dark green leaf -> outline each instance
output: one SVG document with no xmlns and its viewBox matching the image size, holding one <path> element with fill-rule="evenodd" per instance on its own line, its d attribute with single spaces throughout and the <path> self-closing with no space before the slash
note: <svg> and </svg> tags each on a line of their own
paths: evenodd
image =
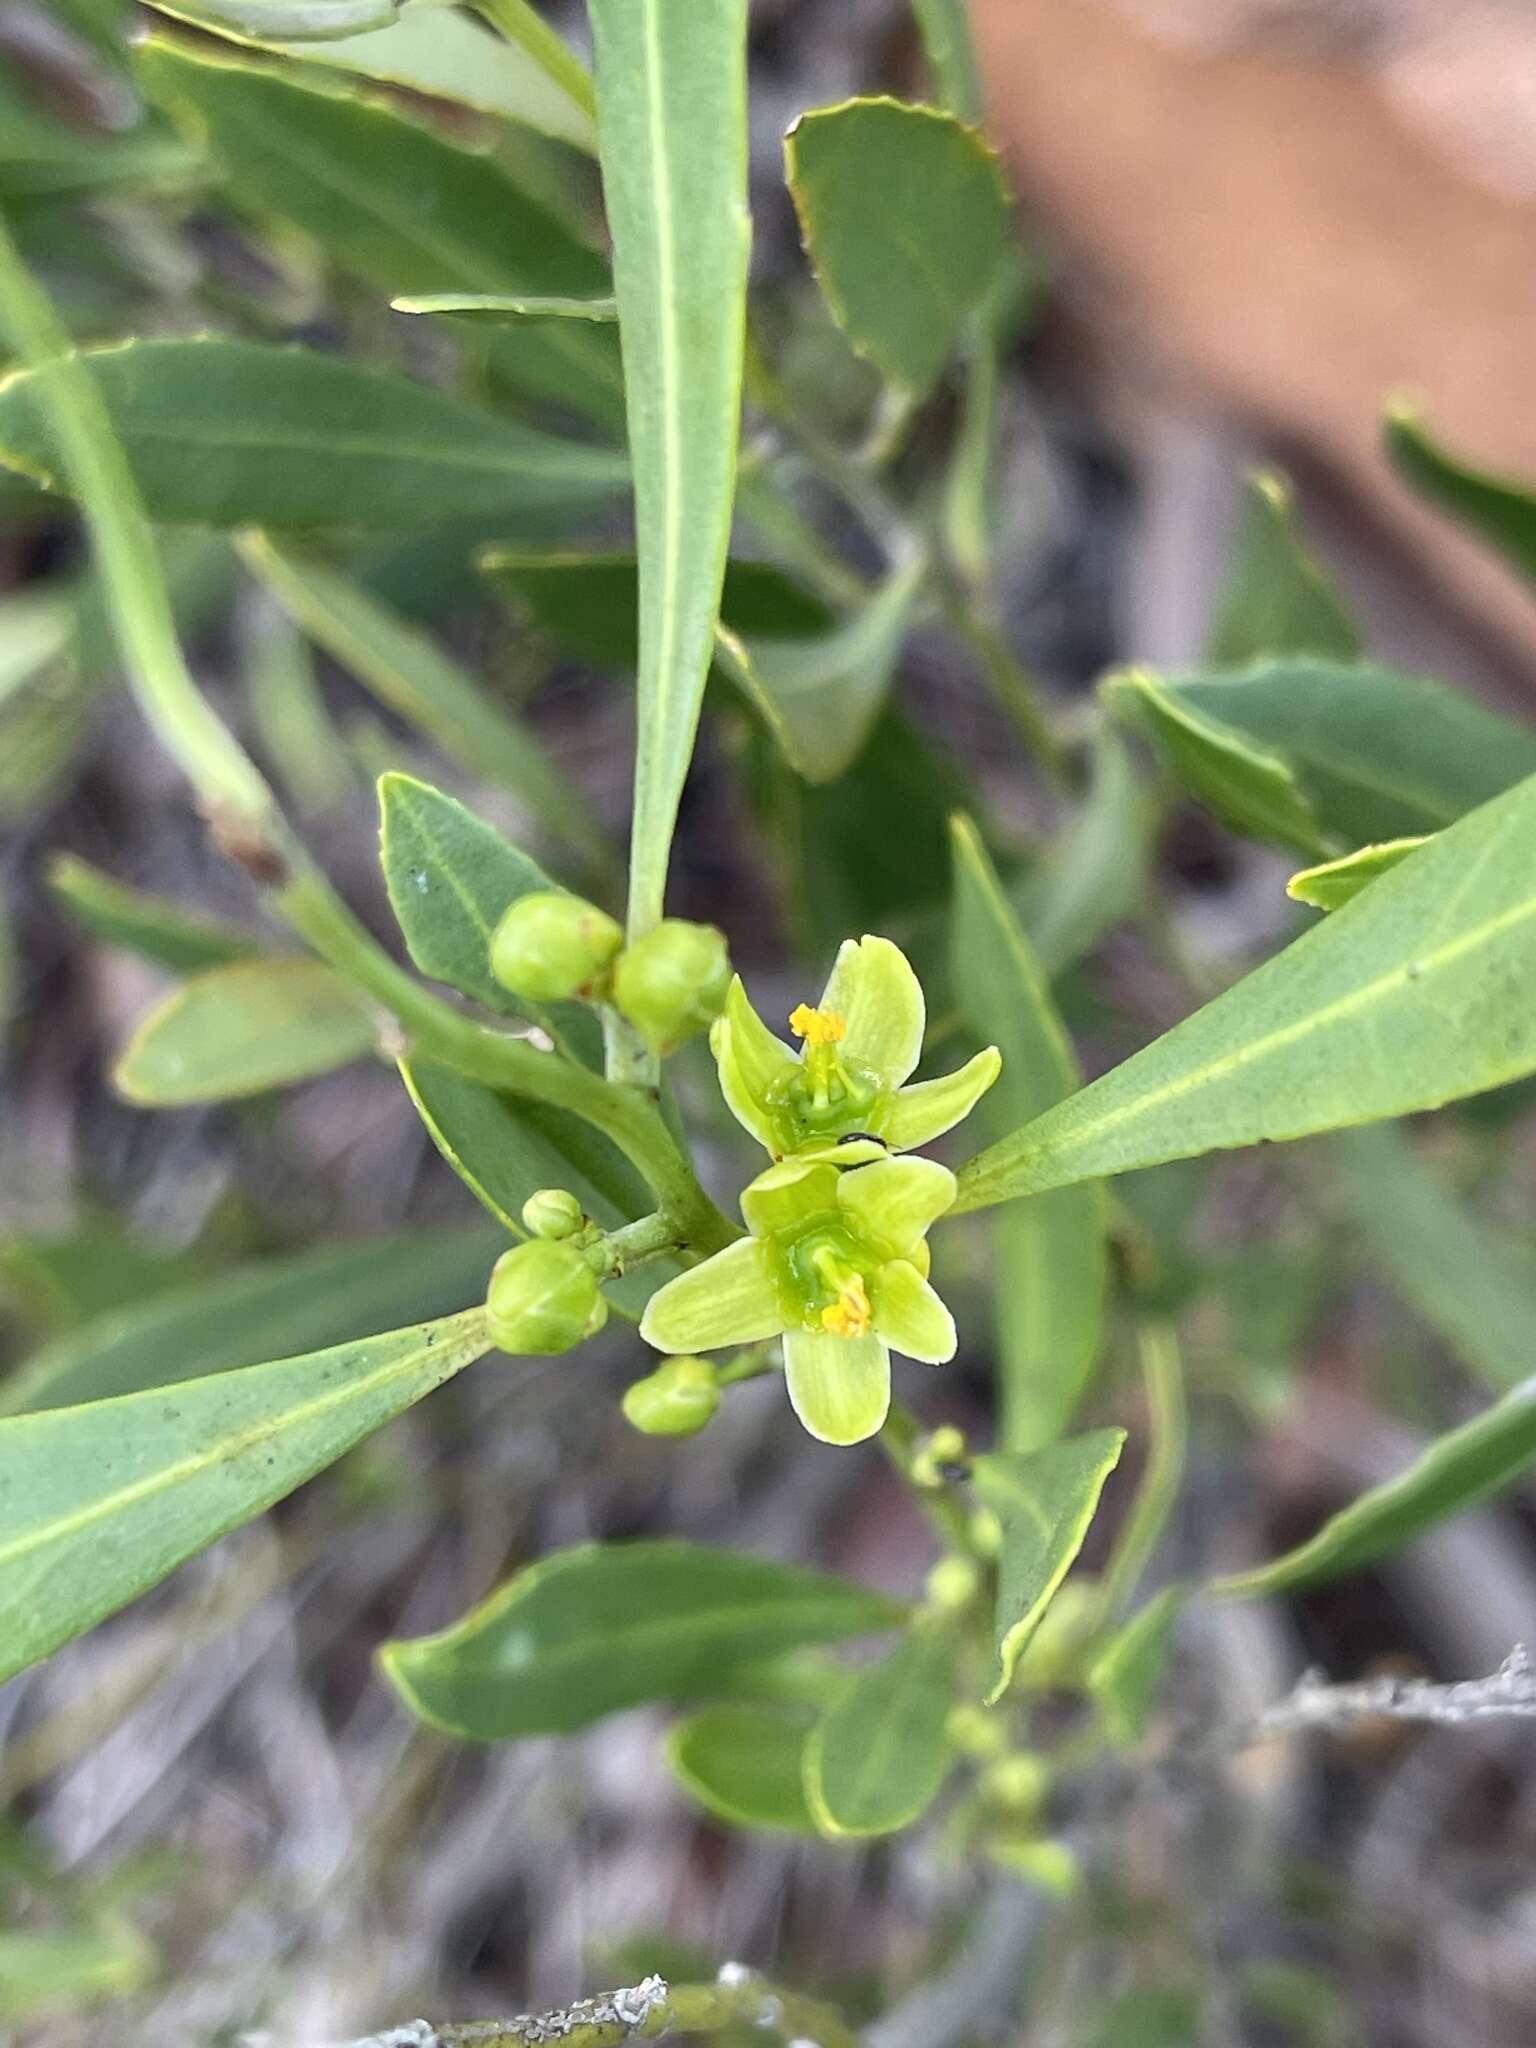
<svg viewBox="0 0 1536 2048">
<path fill-rule="evenodd" d="M 273 1353 L 284 1357 L 459 1309 L 484 1294 L 490 1267 L 507 1240 L 495 1229 L 420 1231 L 245 1264 L 214 1278 L 192 1280 L 101 1314 L 30 1356 L 0 1387 L 0 1415 L 60 1408 L 256 1365 Z"/>
<path fill-rule="evenodd" d="M 1092 1377 L 1102 1344 L 1108 1275 L 1108 1208 L 1102 1184 L 1055 1190 L 1011 1207 L 993 1224 L 1002 1405 L 1001 1441 L 1007 1450 L 1025 1451 L 1053 1441 L 1065 1428 Z M 1040 966 L 1003 893 L 979 836 L 968 820 L 956 819 L 953 829 L 955 900 L 951 931 L 951 969 L 957 1004 L 978 1040 L 998 1045 L 1003 1057 L 1002 1076 L 976 1112 L 984 1129 L 1000 1135 L 1039 1115 L 1080 1086 L 1079 1069 Z"/>
<path fill-rule="evenodd" d="M 956 1644 L 949 1629 L 929 1623 L 914 1630 L 881 1662 L 856 1674 L 816 1724 L 804 1749 L 804 1796 L 820 1831 L 833 1838 L 864 1837 L 896 1832 L 917 1820 L 937 1795 L 954 1760 L 945 1726 L 954 1699 Z"/>
<path fill-rule="evenodd" d="M 379 1022 L 367 1000 L 325 963 L 306 958 L 253 959 L 210 969 L 181 984 L 141 1021 L 113 1067 L 113 1083 L 130 1101 L 156 1107 L 231 1099 L 262 1093 L 325 1073 L 375 1050 Z"/>
<path fill-rule="evenodd" d="M 476 409 L 428 387 L 304 349 L 222 339 L 134 342 L 85 352 L 152 518 L 169 523 L 311 529 L 327 527 L 390 528 L 559 506 L 574 510 L 612 503 L 626 487 L 628 470 L 620 454 L 556 437 Z M 0 385 L 0 461 L 58 489 L 63 480 L 28 372 L 15 372 Z"/>
<path fill-rule="evenodd" d="M 994 1704 L 1006 1691 L 1022 1655 L 1083 1543 L 1107 1477 L 1118 1461 L 1127 1433 L 1115 1427 L 1064 1440 L 1035 1452 L 986 1455 L 973 1461 L 973 1478 L 979 1497 L 998 1516 L 1002 1537 L 994 1634 L 997 1668 L 987 1703 Z"/>
<path fill-rule="evenodd" d="M 881 99 L 855 100 L 802 115 L 786 140 L 787 174 L 808 253 L 833 315 L 856 349 L 870 358 L 892 382 L 920 395 L 930 388 L 995 279 L 1007 245 L 1010 210 L 998 160 L 976 132 L 940 110 Z"/>
<path fill-rule="evenodd" d="M 735 489 L 750 228 L 747 204 L 746 0 L 715 0 L 706 8 L 680 8 L 666 0 L 588 0 L 594 47 L 604 197 L 614 249 L 639 560 L 638 721 L 631 848 L 630 929 L 642 934 L 662 915 L 670 845 L 713 652 Z"/>
<path fill-rule="evenodd" d="M 1402 1548 L 1421 1532 L 1479 1503 L 1515 1480 L 1536 1457 L 1536 1379 L 1527 1379 L 1485 1414 L 1435 1440 L 1411 1467 L 1393 1480 L 1366 1493 L 1327 1521 L 1309 1541 L 1267 1564 L 1214 1581 L 1210 1591 L 1229 1597 L 1258 1597 L 1315 1584 L 1361 1568 Z"/>
<path fill-rule="evenodd" d="M 1430 500 L 1495 549 L 1528 581 L 1536 582 L 1536 486 L 1525 480 L 1496 474 L 1457 459 L 1435 441 L 1410 407 L 1390 407 L 1383 426 L 1387 452 L 1400 473 Z"/>
<path fill-rule="evenodd" d="M 1520 1078 L 1536 1067 L 1536 784 L 1536 776 L 1446 829 L 1299 940 L 1151 1045 L 1036 1121 L 989 1148 L 961 1172 L 960 1210 L 1181 1157 L 1358 1124 L 1428 1108 Z"/>
<path fill-rule="evenodd" d="M 1317 855 L 1332 851 L 1309 800 L 1289 762 L 1276 749 L 1260 744 L 1233 725 L 1208 715 L 1180 688 L 1147 670 L 1126 670 L 1108 678 L 1102 688 L 1103 700 L 1116 717 L 1144 732 L 1178 778 L 1234 829 Z"/>
<path fill-rule="evenodd" d="M 301 1357 L 185 1382 L 169 1395 L 160 1389 L 0 1421 L 0 1682 L 33 1664 L 144 1592 L 218 1537 L 269 1507 L 484 1352 L 488 1345 L 482 1308 L 459 1316 Z"/>
<path fill-rule="evenodd" d="M 790 1705 L 724 1702 L 705 1707 L 673 1727 L 666 1754 L 676 1776 L 710 1813 L 737 1826 L 812 1835 L 816 1826 L 805 1800 L 802 1779 L 805 1743 L 810 1711 Z"/>
<path fill-rule="evenodd" d="M 477 1740 L 565 1732 L 642 1701 L 709 1696 L 733 1666 L 802 1644 L 831 1641 L 893 1626 L 904 1617 L 900 1605 L 847 1582 L 813 1571 L 676 1540 L 577 1546 L 526 1568 L 454 1626 L 436 1636 L 391 1643 L 381 1652 L 385 1671 L 411 1710 L 434 1726 Z"/>
<path fill-rule="evenodd" d="M 383 295 L 455 291 L 590 295 L 610 289 L 604 260 L 519 186 L 492 156 L 464 148 L 381 100 L 362 98 L 212 52 L 153 37 L 139 50 L 139 73 L 147 95 L 206 140 L 227 171 L 230 196 L 242 210 L 279 217 L 311 236 L 337 263 Z M 613 336 L 577 322 L 535 324 L 491 338 L 491 361 L 526 389 L 619 427 L 620 360 Z M 413 35 L 438 43 L 452 17 L 435 8 Z"/>
<path fill-rule="evenodd" d="M 135 952 L 176 972 L 190 972 L 251 957 L 257 950 L 256 942 L 237 927 L 184 910 L 180 905 L 120 882 L 77 856 L 61 853 L 50 862 L 46 874 L 47 885 L 73 918 L 100 940 Z"/>
<path fill-rule="evenodd" d="M 1297 532 L 1289 488 L 1272 472 L 1256 472 L 1248 479 L 1243 518 L 1228 579 L 1215 609 L 1205 660 L 1211 667 L 1231 668 L 1278 655 L 1317 655 L 1351 663 L 1363 652 L 1359 634 L 1328 578 L 1306 548 Z"/>
</svg>

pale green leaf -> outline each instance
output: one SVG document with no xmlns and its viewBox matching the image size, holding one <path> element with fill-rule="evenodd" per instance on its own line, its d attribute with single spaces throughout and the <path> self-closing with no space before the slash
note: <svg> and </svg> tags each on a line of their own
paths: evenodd
<svg viewBox="0 0 1536 2048">
<path fill-rule="evenodd" d="M 1336 910 L 1359 894 L 1368 884 L 1427 842 L 1425 835 L 1369 844 L 1344 857 L 1296 872 L 1286 883 L 1287 894 L 1294 900 L 1325 911 Z"/>
<path fill-rule="evenodd" d="M 1405 1301 L 1439 1332 L 1464 1363 L 1497 1390 L 1508 1390 L 1529 1376 L 1536 1351 L 1536 1274 L 1488 1224 L 1479 1220 L 1420 1158 L 1401 1131 L 1386 1125 L 1339 1133 L 1328 1142 L 1342 1208 L 1358 1228 L 1371 1255 Z"/>
<path fill-rule="evenodd" d="M 1009 205 L 998 159 L 978 134 L 948 113 L 884 98 L 855 100 L 802 115 L 786 139 L 787 174 L 807 251 L 834 317 L 856 349 L 870 358 L 890 381 L 920 396 L 930 388 L 997 277 L 1009 237 Z"/>
<path fill-rule="evenodd" d="M 1402 403 L 1389 408 L 1383 425 L 1386 450 L 1400 473 L 1433 503 L 1496 550 L 1526 580 L 1536 584 L 1536 485 L 1528 480 L 1498 474 L 1457 458 L 1435 441 L 1412 407 Z"/>
<path fill-rule="evenodd" d="M 772 1705 L 749 1702 L 721 1702 L 703 1708 L 675 1726 L 668 1739 L 667 1758 L 677 1779 L 710 1813 L 736 1826 L 802 1834 L 817 1832 L 803 1791 L 802 1772 L 809 1711 L 790 1704 Z"/>
<path fill-rule="evenodd" d="M 1108 1278 L 1108 1204 L 1101 1184 L 1052 1191 L 1011 1207 L 993 1225 L 1001 1385 L 1001 1442 L 1007 1450 L 1031 1450 L 1060 1436 L 1090 1381 L 1102 1347 Z M 951 929 L 951 973 L 957 1003 L 975 1038 L 999 1046 L 1003 1073 L 977 1113 L 984 1130 L 997 1134 L 1015 1129 L 1072 1093 L 1081 1084 L 1079 1071 L 1040 965 L 998 883 L 981 840 L 968 819 L 953 824 L 955 900 Z"/>
<path fill-rule="evenodd" d="M 1493 1088 L 1536 1070 L 1536 780 L 1535 776 L 1447 828 L 1300 939 L 1132 1058 L 967 1164 L 960 1174 L 959 1211 L 1172 1159 L 1400 1116 Z"/>
<path fill-rule="evenodd" d="M 745 0 L 588 0 L 596 63 L 600 150 L 621 328 L 639 567 L 638 724 L 631 859 L 630 930 L 642 934 L 662 915 L 669 848 L 713 652 L 735 484 L 748 256 Z"/>
<path fill-rule="evenodd" d="M 162 1388 L 0 1421 L 0 1682 L 31 1665 L 134 1599 L 225 1532 L 261 1513 L 484 1352 L 488 1345 L 482 1308 L 458 1316 L 301 1357 L 185 1382 L 168 1394 Z"/>
<path fill-rule="evenodd" d="M 1205 657 L 1210 666 L 1228 668 L 1279 655 L 1316 655 L 1349 662 L 1362 653 L 1360 635 L 1332 584 L 1298 534 L 1289 486 L 1275 473 L 1259 471 L 1248 477 L 1243 514 L 1228 578 L 1214 611 Z"/>
<path fill-rule="evenodd" d="M 173 524 L 288 528 L 346 527 L 388 529 L 537 509 L 583 509 L 614 502 L 629 474 L 620 454 L 555 436 L 485 412 L 428 387 L 312 351 L 241 340 L 136 341 L 84 352 L 152 518 Z M 20 469 L 55 490 L 66 487 L 29 373 L 19 370 L 0 382 L 0 464 Z"/>
<path fill-rule="evenodd" d="M 173 902 L 121 882 L 73 854 L 59 854 L 49 863 L 45 877 L 48 888 L 76 921 L 99 940 L 130 950 L 176 972 L 192 972 L 250 957 L 258 950 L 256 942 L 239 928 L 187 910 Z"/>
<path fill-rule="evenodd" d="M 1207 713 L 1166 679 L 1147 670 L 1125 670 L 1109 677 L 1101 687 L 1104 702 L 1116 717 L 1140 730 L 1154 745 L 1178 779 L 1234 829 L 1316 855 L 1333 851 L 1306 793 L 1285 756 Z"/>
<path fill-rule="evenodd" d="M 571 52 L 553 69 L 526 45 L 489 33 L 464 14 L 435 0 L 342 0 L 334 8 L 308 0 L 172 0 L 148 0 L 158 12 L 236 41 L 451 101 L 524 125 L 592 154 L 596 148 L 590 88 Z M 332 11 L 348 19 L 330 28 L 327 18 Z M 307 20 L 302 31 L 286 25 L 295 16 Z"/>
<path fill-rule="evenodd" d="M 1264 1565 L 1213 1581 L 1210 1591 L 1227 1597 L 1260 1597 L 1318 1583 L 1361 1568 L 1397 1551 L 1423 1531 L 1467 1510 L 1514 1481 L 1536 1458 L 1536 1378 L 1528 1378 L 1483 1415 L 1435 1440 L 1405 1472 L 1365 1494 L 1328 1520 L 1310 1540 Z"/>
<path fill-rule="evenodd" d="M 612 855 L 592 820 L 590 806 L 556 766 L 534 732 L 433 641 L 357 582 L 309 555 L 264 536 L 246 536 L 240 544 L 242 558 L 313 641 L 364 683 L 381 701 L 425 732 L 468 774 L 499 783 L 513 794 L 552 838 L 594 868 L 612 865 Z"/>
<path fill-rule="evenodd" d="M 1097 1703 L 1111 1739 L 1121 1746 L 1130 1747 L 1142 1740 L 1165 1674 L 1173 1633 L 1188 1596 L 1188 1589 L 1175 1584 L 1158 1592 L 1107 1640 L 1085 1673 L 1087 1690 Z"/>
<path fill-rule="evenodd" d="M 138 73 L 147 95 L 206 144 L 227 174 L 230 198 L 242 211 L 278 218 L 312 237 L 338 264 L 380 294 L 447 292 L 522 292 L 582 296 L 607 292 L 610 278 L 604 260 L 484 151 L 465 147 L 389 103 L 246 62 L 224 53 L 151 37 L 138 51 Z M 487 339 L 496 368 L 530 391 L 617 428 L 621 423 L 621 372 L 614 336 L 576 322 L 535 324 Z M 447 51 L 455 16 L 435 6 L 415 33 Z"/>
<path fill-rule="evenodd" d="M 741 1664 L 804 1644 L 826 1642 L 890 1627 L 904 1618 L 899 1604 L 845 1581 L 806 1569 L 674 1540 L 582 1546 L 554 1554 L 520 1572 L 455 1625 L 435 1636 L 387 1644 L 381 1654 L 386 1673 L 414 1714 L 449 1733 L 483 1741 L 572 1730 L 640 1701 L 708 1696 Z"/>
<path fill-rule="evenodd" d="M 804 1750 L 805 1798 L 820 1832 L 835 1839 L 890 1834 L 914 1823 L 935 1799 L 954 1761 L 945 1725 L 954 1700 L 956 1645 L 950 1630 L 931 1624 L 915 1628 L 883 1661 L 855 1674 L 813 1728 Z"/>
<path fill-rule="evenodd" d="M 1105 1481 L 1118 1462 L 1127 1433 L 1115 1427 L 1064 1440 L 1036 1452 L 988 1454 L 973 1461 L 973 1479 L 980 1500 L 996 1514 L 1002 1531 L 994 1630 L 997 1670 L 986 1701 L 993 1705 L 1007 1690 L 1019 1661 L 1079 1551 L 1095 1513 Z"/>
<path fill-rule="evenodd" d="M 10 1927 L 0 1930 L 0 2022 L 14 2024 L 79 2014 L 82 2008 L 125 1998 L 152 1980 L 159 1961 L 152 1947 L 119 1912 L 101 1914 L 93 1925 L 61 1929 Z"/>
<path fill-rule="evenodd" d="M 400 296 L 391 300 L 392 309 L 405 314 L 452 318 L 495 325 L 515 324 L 524 320 L 569 319 L 605 324 L 618 319 L 617 302 L 611 295 L 570 296 L 497 293 L 443 292 Z"/>
<path fill-rule="evenodd" d="M 215 1277 L 193 1279 L 97 1315 L 35 1352 L 0 1384 L 0 1415 L 61 1408 L 258 1364 L 272 1354 L 293 1355 L 457 1310 L 484 1293 L 491 1265 L 505 1245 L 505 1236 L 490 1227 L 467 1230 L 420 1231 L 241 1264 Z"/>
<path fill-rule="evenodd" d="M 1146 889 L 1154 810 L 1131 761 L 1128 749 L 1113 726 L 1103 725 L 1093 737 L 1090 785 L 1084 802 L 1056 839 L 1044 850 L 1019 899 L 1021 920 L 1045 972 L 1052 977 L 1088 952 L 1107 930 L 1136 912 Z"/>
<path fill-rule="evenodd" d="M 141 1021 L 113 1067 L 113 1083 L 131 1102 L 158 1107 L 233 1099 L 282 1087 L 329 1071 L 376 1050 L 379 1020 L 366 999 L 324 962 L 306 958 L 242 960 L 206 971 L 181 984 Z"/>
</svg>

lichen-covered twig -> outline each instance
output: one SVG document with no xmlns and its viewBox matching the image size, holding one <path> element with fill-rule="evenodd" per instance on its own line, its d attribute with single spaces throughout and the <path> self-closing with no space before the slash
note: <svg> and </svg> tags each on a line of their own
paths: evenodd
<svg viewBox="0 0 1536 2048">
<path fill-rule="evenodd" d="M 788 2048 L 856 2048 L 852 2032 L 831 2008 L 773 1987 L 740 1964 L 725 1964 L 714 1984 L 670 1986 L 658 1976 L 647 1977 L 638 1985 L 541 2014 L 525 2014 L 502 2020 L 434 2024 L 421 2019 L 351 2044 L 349 2048 L 544 2048 L 557 2042 L 564 2048 L 619 2048 L 628 2041 L 715 2031 L 744 2020 L 775 2036 Z"/>
<path fill-rule="evenodd" d="M 1352 1683 L 1329 1684 L 1315 1671 L 1306 1672 L 1291 1693 L 1268 1708 L 1253 1722 L 1235 1732 L 1228 1746 L 1236 1749 L 1277 1736 L 1317 1729 L 1336 1730 L 1365 1718 L 1382 1716 L 1416 1722 L 1458 1726 L 1495 1718 L 1536 1718 L 1536 1671 L 1525 1648 L 1517 1644 L 1495 1673 L 1483 1678 L 1453 1683 L 1440 1683 L 1424 1679 L 1386 1676 Z"/>
</svg>

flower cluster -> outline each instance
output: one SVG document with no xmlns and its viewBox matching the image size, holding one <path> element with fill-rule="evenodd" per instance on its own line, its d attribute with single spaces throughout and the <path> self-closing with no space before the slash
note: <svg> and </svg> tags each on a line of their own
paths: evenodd
<svg viewBox="0 0 1536 2048">
<path fill-rule="evenodd" d="M 793 1407 L 812 1436 L 833 1444 L 855 1444 L 878 1431 L 890 1406 L 890 1350 L 924 1362 L 944 1363 L 957 1347 L 953 1319 L 928 1280 L 927 1231 L 954 1201 L 955 1177 L 936 1161 L 894 1156 L 934 1138 L 962 1119 L 1000 1071 L 1000 1055 L 990 1048 L 951 1075 L 909 1087 L 926 1024 L 922 991 L 905 956 L 887 939 L 868 937 L 844 943 L 819 1006 L 798 1008 L 788 1021 L 803 1045 L 799 1058 L 758 1019 L 737 979 L 710 1034 L 726 1101 L 775 1161 L 741 1195 L 748 1236 L 663 1286 L 648 1305 L 640 1334 L 663 1350 L 694 1353 L 783 1335 L 786 1375 Z"/>
</svg>

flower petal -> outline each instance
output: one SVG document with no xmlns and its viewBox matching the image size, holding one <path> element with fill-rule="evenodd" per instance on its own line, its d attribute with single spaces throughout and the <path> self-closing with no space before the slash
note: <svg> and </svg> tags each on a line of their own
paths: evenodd
<svg viewBox="0 0 1536 2048">
<path fill-rule="evenodd" d="M 718 1064 L 721 1088 L 729 1108 L 749 1132 L 773 1154 L 779 1150 L 767 1104 L 770 1085 L 797 1062 L 793 1050 L 771 1033 L 751 1006 L 739 977 L 733 978 L 724 1009 L 711 1031 L 710 1042 Z"/>
<path fill-rule="evenodd" d="M 855 1444 L 875 1434 L 885 1421 L 890 1401 L 889 1355 L 885 1344 L 875 1335 L 854 1338 L 792 1330 L 784 1338 L 786 1376 L 792 1405 L 806 1430 L 822 1442 L 839 1445 Z"/>
<path fill-rule="evenodd" d="M 955 1175 L 939 1163 L 925 1158 L 907 1157 L 883 1160 L 842 1174 L 837 1190 L 838 1203 L 855 1234 L 884 1249 L 889 1257 L 910 1258 L 932 1223 L 952 1205 L 956 1191 Z"/>
<path fill-rule="evenodd" d="M 1003 1064 L 997 1048 L 990 1046 L 953 1073 L 903 1088 L 885 1117 L 883 1134 L 892 1150 L 905 1152 L 926 1144 L 961 1121 L 996 1080 Z"/>
<path fill-rule="evenodd" d="M 953 1357 L 958 1344 L 954 1321 L 945 1303 L 913 1264 L 902 1259 L 885 1264 L 875 1276 L 871 1292 L 876 1334 L 902 1355 L 927 1363 L 945 1363 Z"/>
<path fill-rule="evenodd" d="M 837 1208 L 838 1176 L 836 1167 L 792 1158 L 768 1168 L 744 1189 L 740 1198 L 741 1211 L 754 1236 L 761 1237 L 808 1220 L 818 1212 Z"/>
<path fill-rule="evenodd" d="M 783 1328 L 783 1317 L 765 1250 L 754 1238 L 744 1238 L 664 1284 L 650 1299 L 639 1326 L 642 1338 L 662 1352 L 691 1353 L 755 1341 L 776 1335 Z"/>
<path fill-rule="evenodd" d="M 848 1028 L 840 1049 L 846 1058 L 877 1075 L 885 1087 L 899 1087 L 915 1068 L 920 1054 L 925 1024 L 925 1005 L 921 986 L 905 955 L 888 939 L 867 935 L 861 940 L 842 943 L 819 1007 L 840 1013 Z"/>
<path fill-rule="evenodd" d="M 830 1164 L 840 1168 L 851 1168 L 889 1157 L 892 1149 L 883 1140 L 871 1136 L 854 1134 L 843 1138 L 822 1142 L 814 1142 L 796 1149 L 792 1156 L 796 1162 L 810 1164 Z"/>
</svg>

